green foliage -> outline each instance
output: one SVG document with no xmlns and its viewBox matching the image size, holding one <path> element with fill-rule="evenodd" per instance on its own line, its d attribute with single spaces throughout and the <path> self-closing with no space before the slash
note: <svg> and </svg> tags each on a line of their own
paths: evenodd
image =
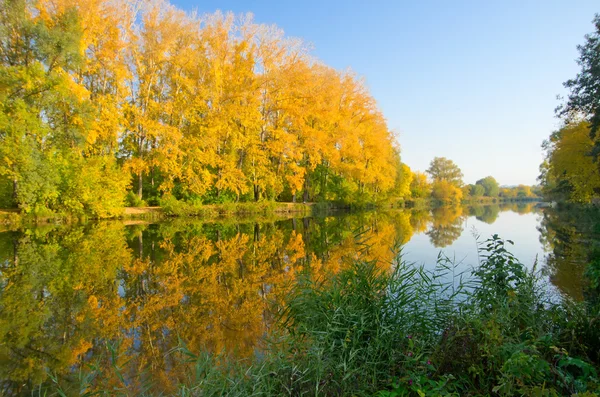
<svg viewBox="0 0 600 397">
<path fill-rule="evenodd" d="M 121 215 L 126 199 L 134 208 L 146 205 L 136 197 L 126 196 L 126 192 L 129 185 L 129 177 L 117 166 L 114 158 L 108 156 L 85 158 L 74 157 L 64 164 L 62 179 L 63 184 L 61 196 L 62 206 L 71 214 L 91 215 L 98 218 L 106 218 Z"/>
<path fill-rule="evenodd" d="M 497 197 L 499 194 L 499 185 L 497 181 L 492 176 L 488 176 L 488 177 L 481 179 L 476 182 L 476 186 L 482 186 L 484 190 L 482 195 L 490 197 Z"/>
<path fill-rule="evenodd" d="M 91 120 L 91 109 L 86 92 L 76 85 L 69 74 L 82 66 L 81 48 L 82 32 L 77 11 L 73 8 L 58 10 L 41 18 L 33 18 L 30 2 L 20 0 L 3 0 L 0 15 L 0 111 L 0 176 L 11 183 L 15 203 L 24 213 L 38 216 L 43 213 L 64 212 L 79 216 L 110 217 L 119 214 L 123 206 L 129 177 L 116 165 L 116 159 L 111 156 L 84 156 L 85 144 Z"/>
<path fill-rule="evenodd" d="M 595 135 L 600 127 L 600 104 L 597 99 L 600 98 L 600 14 L 596 14 L 592 22 L 595 29 L 592 33 L 585 36 L 585 43 L 577 47 L 579 54 L 578 64 L 582 68 L 575 78 L 565 82 L 564 86 L 569 90 L 569 94 L 566 103 L 558 107 L 556 111 L 559 116 L 566 118 L 567 121 L 571 121 L 582 115 L 590 124 L 592 134 Z"/>
<path fill-rule="evenodd" d="M 489 307 L 493 307 L 495 303 L 505 301 L 519 291 L 523 290 L 522 284 L 531 281 L 531 277 L 527 277 L 524 266 L 505 247 L 506 243 L 511 244 L 515 244 L 509 240 L 505 241 L 499 238 L 498 235 L 493 235 L 492 238 L 483 243 L 479 248 L 480 256 L 482 261 L 480 265 L 472 274 L 479 280 L 473 295 L 482 308 Z M 529 284 L 524 287 L 525 291 L 532 291 L 534 286 Z"/>
<path fill-rule="evenodd" d="M 470 195 L 476 197 L 480 197 L 484 195 L 486 191 L 485 187 L 480 184 L 475 184 L 477 185 L 471 185 Z"/>
<path fill-rule="evenodd" d="M 429 167 L 426 171 L 431 177 L 434 182 L 444 181 L 449 183 L 454 186 L 460 187 L 464 184 L 462 180 L 463 176 L 462 172 L 458 166 L 451 160 L 444 157 L 435 157 L 431 162 Z"/>
<path fill-rule="evenodd" d="M 600 175 L 597 164 L 591 155 L 594 143 L 589 134 L 589 124 L 585 122 L 566 125 L 551 135 L 549 140 L 544 142 L 543 147 L 546 153 L 545 161 L 540 168 L 541 174 L 539 178 L 542 183 L 544 196 L 550 199 L 581 203 L 588 203 L 595 197 L 600 186 Z M 520 191 L 516 194 L 526 196 L 533 193 Z"/>
<path fill-rule="evenodd" d="M 140 199 L 138 195 L 131 191 L 129 191 L 126 196 L 126 202 L 127 206 L 132 207 L 146 207 L 147 205 L 146 201 Z"/>
<path fill-rule="evenodd" d="M 411 197 L 415 199 L 421 199 L 428 198 L 431 193 L 431 186 L 427 178 L 426 174 L 418 172 L 413 174 L 413 177 L 410 185 L 410 189 Z"/>
</svg>

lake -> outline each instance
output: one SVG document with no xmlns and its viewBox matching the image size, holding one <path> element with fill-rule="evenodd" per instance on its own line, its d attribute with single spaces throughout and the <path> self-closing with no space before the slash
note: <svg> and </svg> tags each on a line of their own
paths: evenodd
<svg viewBox="0 0 600 397">
<path fill-rule="evenodd" d="M 206 222 L 199 220 L 178 218 L 151 224 L 141 221 L 116 221 L 69 225 L 47 225 L 0 233 L 0 379 L 4 395 L 25 393 L 49 379 L 48 375 L 77 378 L 79 367 L 97 366 L 97 377 L 108 385 L 120 375 L 141 387 L 149 378 L 162 390 L 168 391 L 189 374 L 189 367 L 181 359 L 182 350 L 172 350 L 183 345 L 191 352 L 209 351 L 248 357 L 260 351 L 259 341 L 273 325 L 273 314 L 268 309 L 273 302 L 284 303 L 286 290 L 304 270 L 325 276 L 344 267 L 350 257 L 377 261 L 382 268 L 388 268 L 401 246 L 404 260 L 433 267 L 441 251 L 457 263 L 457 271 L 465 271 L 478 264 L 476 234 L 481 242 L 495 233 L 516 243 L 511 250 L 526 266 L 539 268 L 555 294 L 579 300 L 583 298 L 583 272 L 587 258 L 585 239 L 552 209 L 539 209 L 536 203 L 514 204 L 471 207 L 446 207 L 428 211 L 394 210 L 293 219 L 284 219 L 266 216 Z"/>
</svg>

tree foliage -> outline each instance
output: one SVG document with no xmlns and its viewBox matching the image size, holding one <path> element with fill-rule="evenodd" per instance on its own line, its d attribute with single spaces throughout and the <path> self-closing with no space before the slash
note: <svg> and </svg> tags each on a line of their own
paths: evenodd
<svg viewBox="0 0 600 397">
<path fill-rule="evenodd" d="M 350 203 L 379 200 L 394 195 L 407 196 L 412 174 L 400 161 L 398 145 L 363 81 L 351 72 L 339 72 L 312 58 L 301 41 L 289 39 L 277 28 L 253 23 L 250 18 L 217 13 L 200 18 L 186 13 L 165 2 L 90 0 L 2 0 L 0 19 L 0 182 L 12 184 L 11 201 L 27 213 L 37 208 L 109 216 L 119 212 L 129 188 L 141 199 L 155 205 L 164 194 L 201 202 L 273 199 L 336 200 Z"/>
<path fill-rule="evenodd" d="M 492 176 L 488 176 L 488 177 L 481 179 L 476 182 L 476 185 L 482 186 L 484 189 L 483 195 L 490 197 L 497 197 L 499 194 L 499 185 L 497 181 Z"/>
<path fill-rule="evenodd" d="M 429 182 L 425 173 L 417 172 L 413 174 L 413 176 L 410 187 L 411 196 L 415 198 L 426 198 L 430 196 L 431 192 L 431 185 Z"/>
<path fill-rule="evenodd" d="M 593 23 L 595 31 L 585 36 L 585 43 L 582 45 L 578 45 L 579 57 L 577 62 L 581 69 L 575 78 L 565 82 L 564 85 L 569 91 L 567 102 L 557 108 L 557 114 L 565 119 L 570 123 L 577 120 L 582 117 L 589 122 L 589 127 L 594 137 L 600 127 L 600 14 L 596 14 L 594 18 Z"/>
<path fill-rule="evenodd" d="M 600 174 L 598 162 L 600 151 L 600 141 L 597 133 L 600 126 L 600 14 L 596 14 L 593 21 L 595 31 L 585 36 L 585 43 L 577 47 L 579 54 L 578 63 L 580 70 L 576 77 L 565 82 L 564 86 L 569 90 L 567 101 L 556 109 L 556 114 L 564 119 L 564 126 L 551 134 L 550 139 L 544 142 L 542 146 L 546 155 L 540 167 L 540 180 L 544 196 L 550 199 L 584 203 L 588 203 L 597 196 L 600 188 Z M 517 194 L 525 196 L 534 192 L 523 191 Z"/>
<path fill-rule="evenodd" d="M 552 134 L 549 140 L 543 144 L 547 157 L 541 167 L 541 174 L 540 179 L 544 187 L 544 195 L 554 199 L 562 199 L 574 202 L 590 202 L 600 188 L 600 175 L 596 164 L 591 154 L 593 142 L 589 135 L 589 125 L 587 122 L 567 125 Z M 523 190 L 517 194 L 528 197 L 532 192 Z"/>
<path fill-rule="evenodd" d="M 463 176 L 462 172 L 458 166 L 451 160 L 444 157 L 435 157 L 431 162 L 429 167 L 426 171 L 431 177 L 434 182 L 445 181 L 457 187 L 461 187 L 463 184 L 462 180 Z"/>
<path fill-rule="evenodd" d="M 432 188 L 432 197 L 436 200 L 446 203 L 458 203 L 462 200 L 463 194 L 463 190 L 446 180 L 438 180 L 433 183 Z"/>
<path fill-rule="evenodd" d="M 470 194 L 472 196 L 476 197 L 480 197 L 485 195 L 486 191 L 484 186 L 480 184 L 474 184 L 476 185 L 471 185 Z"/>
</svg>

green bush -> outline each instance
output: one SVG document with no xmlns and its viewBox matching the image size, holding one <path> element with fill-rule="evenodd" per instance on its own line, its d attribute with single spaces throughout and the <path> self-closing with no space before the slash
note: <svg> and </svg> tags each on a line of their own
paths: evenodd
<svg viewBox="0 0 600 397">
<path fill-rule="evenodd" d="M 132 207 L 145 207 L 148 205 L 147 204 L 144 200 L 140 199 L 138 195 L 131 191 L 130 190 L 127 194 L 126 199 L 127 206 Z"/>
</svg>

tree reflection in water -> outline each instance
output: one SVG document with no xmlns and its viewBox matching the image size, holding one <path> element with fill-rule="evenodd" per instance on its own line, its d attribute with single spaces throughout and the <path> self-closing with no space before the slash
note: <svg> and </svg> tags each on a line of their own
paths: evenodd
<svg viewBox="0 0 600 397">
<path fill-rule="evenodd" d="M 127 389 L 137 390 L 151 379 L 157 389 L 168 393 L 187 375 L 189 368 L 173 350 L 183 341 L 190 351 L 207 351 L 246 357 L 256 354 L 261 339 L 273 325 L 272 302 L 284 303 L 287 288 L 302 271 L 311 271 L 323 277 L 344 267 L 348 257 L 375 260 L 384 268 L 389 268 L 394 255 L 392 247 L 407 243 L 415 233 L 427 233 L 434 247 L 446 247 L 461 235 L 466 213 L 492 221 L 499 209 L 486 209 L 480 214 L 458 207 L 426 211 L 386 211 L 317 218 L 275 220 L 271 219 L 229 220 L 207 223 L 198 220 L 178 219 L 163 223 L 127 225 L 121 221 L 65 226 L 52 226 L 0 233 L 0 341 L 0 378 L 5 392 L 25 393 L 48 380 L 48 374 L 76 377 L 76 368 L 94 363 L 99 369 L 96 388 L 123 387 L 120 376 L 127 380 Z M 108 354 L 107 346 L 111 346 L 115 354 Z"/>
</svg>

